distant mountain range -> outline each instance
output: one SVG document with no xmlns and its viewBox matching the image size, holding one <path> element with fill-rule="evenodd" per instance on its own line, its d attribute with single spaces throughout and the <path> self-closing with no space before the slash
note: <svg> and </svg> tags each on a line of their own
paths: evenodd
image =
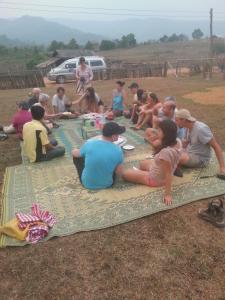
<svg viewBox="0 0 225 300">
<path fill-rule="evenodd" d="M 204 32 L 205 36 L 209 36 L 209 22 L 205 20 L 196 20 L 190 21 L 153 18 L 139 19 L 131 19 L 111 21 L 95 21 L 83 20 L 85 21 L 66 19 L 60 19 L 49 20 L 39 17 L 24 16 L 13 20 L 5 19 L 0 19 L 0 44 L 10 45 L 31 44 L 40 44 L 47 45 L 53 40 L 67 42 L 74 37 L 79 44 L 84 45 L 88 40 L 99 42 L 103 39 L 112 39 L 121 38 L 122 35 L 130 33 L 134 33 L 138 42 L 158 39 L 165 34 L 170 35 L 174 33 L 178 34 L 182 33 L 188 35 L 190 38 L 194 29 L 199 28 Z M 225 36 L 225 21 L 214 21 L 214 34 L 220 36 Z M 1 36 L 5 34 L 5 38 Z"/>
<path fill-rule="evenodd" d="M 157 18 L 151 17 L 153 18 L 139 19 L 135 19 L 137 18 L 123 20 L 111 21 L 91 21 L 85 20 L 85 21 L 65 19 L 57 19 L 57 22 L 76 29 L 95 33 L 104 36 L 106 36 L 110 39 L 120 38 L 124 34 L 134 33 L 138 41 L 138 42 L 142 42 L 155 39 L 158 39 L 164 35 L 172 35 L 173 33 L 180 34 L 182 33 L 190 37 L 194 29 L 199 28 L 202 30 L 205 36 L 209 36 L 209 21 L 205 20 L 196 20 L 191 21 L 183 20 L 177 20 Z M 225 36 L 225 21 L 214 21 L 214 34 L 221 36 Z"/>
<path fill-rule="evenodd" d="M 93 41 L 100 41 L 104 38 L 99 35 L 85 32 L 71 28 L 65 25 L 59 24 L 56 22 L 52 21 L 39 17 L 24 16 L 14 20 L 0 19 L 0 35 L 6 35 L 8 39 L 12 40 L 15 39 L 19 40 L 27 44 L 49 44 L 53 40 L 67 42 L 74 37 L 79 44 L 84 45 L 88 40 Z"/>
</svg>

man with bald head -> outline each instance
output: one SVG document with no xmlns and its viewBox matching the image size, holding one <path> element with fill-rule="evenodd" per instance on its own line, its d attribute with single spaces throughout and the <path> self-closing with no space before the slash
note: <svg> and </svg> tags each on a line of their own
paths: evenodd
<svg viewBox="0 0 225 300">
<path fill-rule="evenodd" d="M 39 98 L 41 91 L 41 89 L 36 87 L 37 88 L 33 88 L 32 92 L 32 96 L 28 99 L 28 105 L 30 109 L 34 104 L 39 102 Z"/>
<path fill-rule="evenodd" d="M 159 109 L 158 115 L 154 116 L 153 117 L 153 128 L 158 128 L 158 124 L 162 121 L 166 119 L 175 120 L 175 113 L 176 105 L 174 101 L 170 100 L 164 102 L 162 107 L 160 111 Z"/>
</svg>

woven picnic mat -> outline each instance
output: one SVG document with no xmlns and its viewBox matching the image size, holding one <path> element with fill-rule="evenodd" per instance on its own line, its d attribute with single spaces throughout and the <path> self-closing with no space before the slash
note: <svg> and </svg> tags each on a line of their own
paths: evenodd
<svg viewBox="0 0 225 300">
<path fill-rule="evenodd" d="M 204 178 L 207 176 L 216 174 L 218 165 L 214 156 L 209 167 L 199 170 L 185 170 L 183 178 L 174 177 L 173 186 L 173 202 L 172 206 L 166 206 L 163 202 L 163 188 L 153 188 L 124 182 L 118 177 L 113 187 L 106 190 L 92 191 L 85 189 L 80 183 L 69 154 L 72 147 L 80 144 L 83 140 L 75 140 L 76 134 L 80 136 L 79 129 L 75 122 L 63 123 L 56 135 L 61 143 L 65 145 L 68 154 L 66 157 L 55 159 L 49 162 L 32 164 L 24 164 L 17 166 L 7 168 L 4 179 L 2 201 L 2 212 L 0 224 L 1 226 L 14 217 L 16 212 L 30 212 L 30 208 L 33 202 L 39 203 L 42 208 L 48 210 L 55 215 L 57 222 L 47 238 L 48 239 L 54 236 L 64 236 L 76 233 L 76 232 L 100 229 L 123 223 L 162 211 L 181 206 L 194 201 L 210 197 L 221 195 L 225 193 L 225 186 L 224 181 L 213 177 Z M 150 152 L 149 145 L 145 144 L 141 136 L 139 146 L 138 144 L 139 138 L 137 133 L 132 133 L 131 139 L 129 136 L 129 131 L 127 131 L 128 142 L 137 145 L 135 150 L 125 153 L 125 167 L 138 166 L 139 161 L 145 159 Z M 25 244 L 2 235 L 0 239 L 0 247 L 11 246 L 21 246 Z M 67 132 L 71 127 L 71 133 Z"/>
</svg>

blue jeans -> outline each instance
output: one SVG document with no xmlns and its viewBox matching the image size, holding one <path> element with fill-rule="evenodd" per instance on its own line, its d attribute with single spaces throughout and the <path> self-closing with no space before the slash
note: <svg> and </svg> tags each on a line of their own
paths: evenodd
<svg viewBox="0 0 225 300">
<path fill-rule="evenodd" d="M 81 180 L 83 170 L 84 168 L 85 161 L 84 157 L 73 157 L 73 162 L 76 168 L 79 178 L 81 185 L 82 183 L 82 178 Z"/>
<path fill-rule="evenodd" d="M 50 138 L 50 142 L 53 146 L 57 146 L 58 144 L 57 140 L 53 138 Z"/>
<path fill-rule="evenodd" d="M 47 151 L 46 154 L 41 157 L 39 161 L 48 161 L 54 158 L 64 156 L 65 152 L 65 148 L 61 146 L 58 146 L 52 149 Z"/>
</svg>

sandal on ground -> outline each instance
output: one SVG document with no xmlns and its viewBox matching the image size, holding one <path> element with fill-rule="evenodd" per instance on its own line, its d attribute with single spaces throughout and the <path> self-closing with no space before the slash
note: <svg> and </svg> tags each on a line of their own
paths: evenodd
<svg viewBox="0 0 225 300">
<path fill-rule="evenodd" d="M 141 130 L 140 129 L 134 126 L 132 126 L 129 128 L 135 131 Z"/>
<path fill-rule="evenodd" d="M 217 178 L 224 180 L 225 180 L 225 173 L 224 173 L 220 172 L 222 173 L 217 173 L 216 177 L 217 175 Z"/>
<path fill-rule="evenodd" d="M 173 175 L 177 177 L 183 177 L 183 173 L 179 167 L 177 167 L 174 172 Z"/>
<path fill-rule="evenodd" d="M 224 228 L 225 227 L 224 216 L 224 211 L 222 198 L 217 200 L 212 200 L 209 204 L 207 209 L 200 209 L 198 213 L 199 218 L 200 218 L 208 222 L 209 222 L 215 226 L 220 228 Z"/>
<path fill-rule="evenodd" d="M 59 126 L 57 123 L 51 123 L 53 124 L 53 128 L 59 128 L 60 124 Z"/>
<path fill-rule="evenodd" d="M 0 132 L 0 141 L 3 141 L 7 139 L 8 137 L 8 135 L 6 133 Z"/>
</svg>

